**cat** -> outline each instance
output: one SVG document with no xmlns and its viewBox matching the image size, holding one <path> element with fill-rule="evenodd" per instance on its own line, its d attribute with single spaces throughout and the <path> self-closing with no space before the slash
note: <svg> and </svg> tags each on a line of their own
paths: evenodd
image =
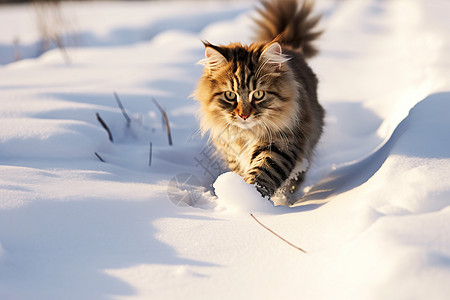
<svg viewBox="0 0 450 300">
<path fill-rule="evenodd" d="M 221 156 L 227 164 L 230 170 L 242 176 L 247 183 L 255 184 L 258 191 L 264 196 L 272 197 L 276 193 L 287 195 L 294 193 L 303 180 L 315 147 L 323 131 L 324 110 L 317 100 L 317 90 L 318 80 L 304 59 L 314 56 L 318 52 L 312 43 L 323 32 L 315 30 L 321 16 L 311 16 L 313 3 L 307 0 L 300 4 L 295 0 L 262 1 L 258 9 L 259 18 L 255 19 L 256 25 L 256 40 L 250 45 L 235 43 L 227 45 L 214 45 L 208 42 L 204 42 L 205 49 L 204 70 L 194 93 L 195 97 L 200 103 L 200 117 L 202 133 L 210 132 L 210 138 Z"/>
</svg>

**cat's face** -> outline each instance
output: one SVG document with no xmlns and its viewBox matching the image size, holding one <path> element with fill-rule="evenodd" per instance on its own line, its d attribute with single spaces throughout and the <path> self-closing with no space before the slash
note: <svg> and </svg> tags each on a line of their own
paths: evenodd
<svg viewBox="0 0 450 300">
<path fill-rule="evenodd" d="M 204 63 L 205 67 L 204 73 L 199 83 L 196 94 L 201 103 L 203 115 L 202 125 L 209 128 L 235 126 L 245 130 L 282 130 L 291 125 L 292 117 L 297 115 L 298 107 L 298 86 L 287 63 L 288 58 L 282 53 L 279 43 L 273 43 L 266 46 L 262 45 L 244 46 L 237 44 L 220 47 L 206 44 L 205 57 Z"/>
</svg>

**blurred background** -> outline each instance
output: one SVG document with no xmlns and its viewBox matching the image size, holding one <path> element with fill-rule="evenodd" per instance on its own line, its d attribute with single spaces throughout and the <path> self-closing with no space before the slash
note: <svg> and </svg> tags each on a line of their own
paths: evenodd
<svg viewBox="0 0 450 300">
<path fill-rule="evenodd" d="M 128 1 L 126 0 L 0 0 L 0 4 L 17 3 L 30 3 L 35 2 L 33 3 L 42 2 L 71 2 L 76 1 L 80 2 L 93 1 Z M 135 1 L 175 1 L 173 0 L 132 0 Z M 240 0 L 208 0 L 211 1 L 234 1 L 236 2 Z M 200 1 L 206 1 L 204 0 L 197 0 Z M 174 0 L 177 1 L 181 1 L 179 0 Z"/>
<path fill-rule="evenodd" d="M 183 13 L 186 10 L 197 12 L 208 10 L 209 3 L 211 7 L 220 3 L 224 11 L 224 16 L 213 14 L 209 17 L 210 21 L 222 19 L 230 9 L 228 2 L 232 2 L 239 7 L 234 13 L 241 13 L 252 6 L 256 1 L 220 0 L 175 0 L 136 0 L 132 1 L 108 0 L 80 0 L 76 1 L 54 0 L 0 0 L 0 66 L 24 59 L 38 57 L 49 50 L 58 48 L 67 64 L 73 61 L 70 51 L 79 47 L 103 46 L 132 44 L 148 40 L 157 32 L 163 29 L 170 30 L 179 22 L 184 23 L 186 28 L 198 29 L 202 27 L 205 20 L 193 18 L 186 18 Z M 176 20 L 170 20 L 164 17 L 170 11 L 176 15 Z M 117 24 L 121 24 L 120 29 Z"/>
</svg>

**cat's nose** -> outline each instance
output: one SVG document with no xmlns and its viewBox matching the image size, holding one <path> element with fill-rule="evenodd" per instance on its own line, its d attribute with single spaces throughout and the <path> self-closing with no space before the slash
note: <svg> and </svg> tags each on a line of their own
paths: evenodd
<svg viewBox="0 0 450 300">
<path fill-rule="evenodd" d="M 249 116 L 250 115 L 243 114 L 239 114 L 240 117 L 244 120 L 246 120 Z"/>
</svg>

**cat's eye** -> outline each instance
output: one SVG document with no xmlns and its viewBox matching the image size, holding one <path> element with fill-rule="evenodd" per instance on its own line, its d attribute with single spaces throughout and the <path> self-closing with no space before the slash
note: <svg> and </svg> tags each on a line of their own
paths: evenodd
<svg viewBox="0 0 450 300">
<path fill-rule="evenodd" d="M 264 98 L 265 94 L 265 92 L 261 90 L 258 90 L 254 92 L 253 95 L 253 99 L 257 101 L 262 100 Z"/>
<path fill-rule="evenodd" d="M 226 99 L 230 101 L 235 101 L 237 96 L 236 97 L 236 93 L 229 91 L 228 91 L 224 93 Z"/>
</svg>

